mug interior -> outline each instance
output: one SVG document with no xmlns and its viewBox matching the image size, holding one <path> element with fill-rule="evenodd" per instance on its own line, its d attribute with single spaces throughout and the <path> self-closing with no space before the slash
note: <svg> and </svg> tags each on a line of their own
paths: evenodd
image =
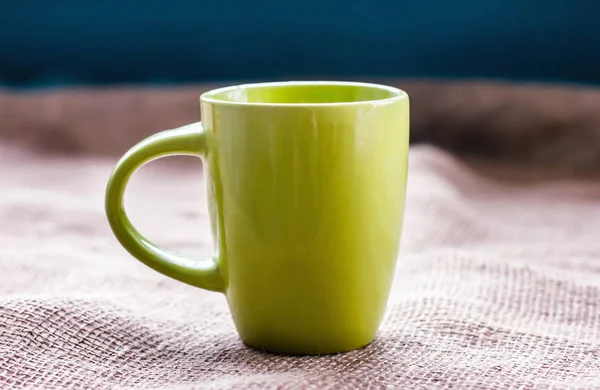
<svg viewBox="0 0 600 390">
<path fill-rule="evenodd" d="M 314 105 L 348 103 L 357 103 L 392 99 L 401 97 L 406 94 L 398 89 L 382 85 L 364 83 L 342 82 L 283 82 L 279 83 L 264 83 L 250 84 L 223 88 L 208 92 L 203 95 L 201 100 L 214 103 L 262 104 L 271 105 Z"/>
</svg>

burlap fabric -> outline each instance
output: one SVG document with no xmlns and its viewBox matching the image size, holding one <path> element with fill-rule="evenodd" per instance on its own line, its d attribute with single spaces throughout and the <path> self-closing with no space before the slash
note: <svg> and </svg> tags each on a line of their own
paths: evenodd
<svg viewBox="0 0 600 390">
<path fill-rule="evenodd" d="M 250 389 L 475 388 L 479 389 L 528 388 L 600 388 L 600 203 L 600 182 L 597 178 L 551 177 L 545 172 L 465 161 L 438 149 L 419 145 L 411 150 L 405 224 L 402 248 L 388 312 L 375 343 L 363 349 L 340 355 L 320 357 L 290 357 L 271 355 L 246 348 L 237 337 L 223 296 L 189 287 L 161 276 L 132 259 L 112 237 L 103 213 L 104 187 L 115 157 L 55 157 L 4 146 L 0 151 L 0 389 L 122 389 Z M 133 220 L 145 234 L 162 245 L 189 254 L 207 253 L 211 248 L 200 164 L 190 157 L 173 164 L 161 160 L 143 168 L 132 181 L 126 204 Z"/>
</svg>

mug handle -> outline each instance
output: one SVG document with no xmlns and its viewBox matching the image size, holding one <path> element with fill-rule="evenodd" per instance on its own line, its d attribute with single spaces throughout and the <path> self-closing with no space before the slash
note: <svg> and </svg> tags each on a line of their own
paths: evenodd
<svg viewBox="0 0 600 390">
<path fill-rule="evenodd" d="M 196 260 L 184 257 L 157 246 L 142 235 L 131 223 L 124 209 L 123 199 L 126 186 L 133 173 L 143 165 L 158 158 L 175 155 L 190 155 L 200 157 L 205 157 L 209 150 L 207 135 L 201 123 L 197 122 L 186 126 L 160 132 L 145 139 L 130 149 L 118 162 L 108 182 L 105 200 L 105 210 L 109 223 L 114 234 L 124 248 L 134 257 L 151 268 L 167 276 L 187 284 L 212 291 L 225 292 L 225 281 L 215 258 Z"/>
</svg>

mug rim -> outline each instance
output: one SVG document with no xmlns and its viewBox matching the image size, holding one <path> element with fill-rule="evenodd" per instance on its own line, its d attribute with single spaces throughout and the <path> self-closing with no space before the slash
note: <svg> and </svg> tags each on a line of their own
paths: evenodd
<svg viewBox="0 0 600 390">
<path fill-rule="evenodd" d="M 215 105 L 242 106 L 279 107 L 327 107 L 350 106 L 357 106 L 367 104 L 377 105 L 395 102 L 408 98 L 408 94 L 404 90 L 387 85 L 367 82 L 343 81 L 331 81 L 320 80 L 316 81 L 284 81 L 262 82 L 247 83 L 223 87 L 207 91 L 200 95 L 200 102 Z M 347 86 L 362 87 L 389 92 L 392 96 L 380 99 L 373 99 L 350 101 L 318 103 L 302 103 L 304 102 L 292 103 L 253 102 L 230 100 L 223 100 L 214 97 L 215 95 L 243 89 L 289 86 Z"/>
</svg>

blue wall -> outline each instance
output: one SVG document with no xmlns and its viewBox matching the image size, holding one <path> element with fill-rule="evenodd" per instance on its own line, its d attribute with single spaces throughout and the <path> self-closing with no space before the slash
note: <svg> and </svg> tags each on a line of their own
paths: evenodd
<svg viewBox="0 0 600 390">
<path fill-rule="evenodd" d="M 592 83 L 600 83 L 600 29 L 598 25 L 600 2 L 590 0 L 536 1 L 525 0 L 485 1 L 478 0 L 434 1 L 358 1 L 306 0 L 299 2 L 266 0 L 150 1 L 0 0 L 0 84 L 23 86 L 68 83 L 90 84 L 121 83 L 189 82 L 314 77 L 332 78 L 386 76 L 452 77 L 476 77 Z"/>
</svg>

